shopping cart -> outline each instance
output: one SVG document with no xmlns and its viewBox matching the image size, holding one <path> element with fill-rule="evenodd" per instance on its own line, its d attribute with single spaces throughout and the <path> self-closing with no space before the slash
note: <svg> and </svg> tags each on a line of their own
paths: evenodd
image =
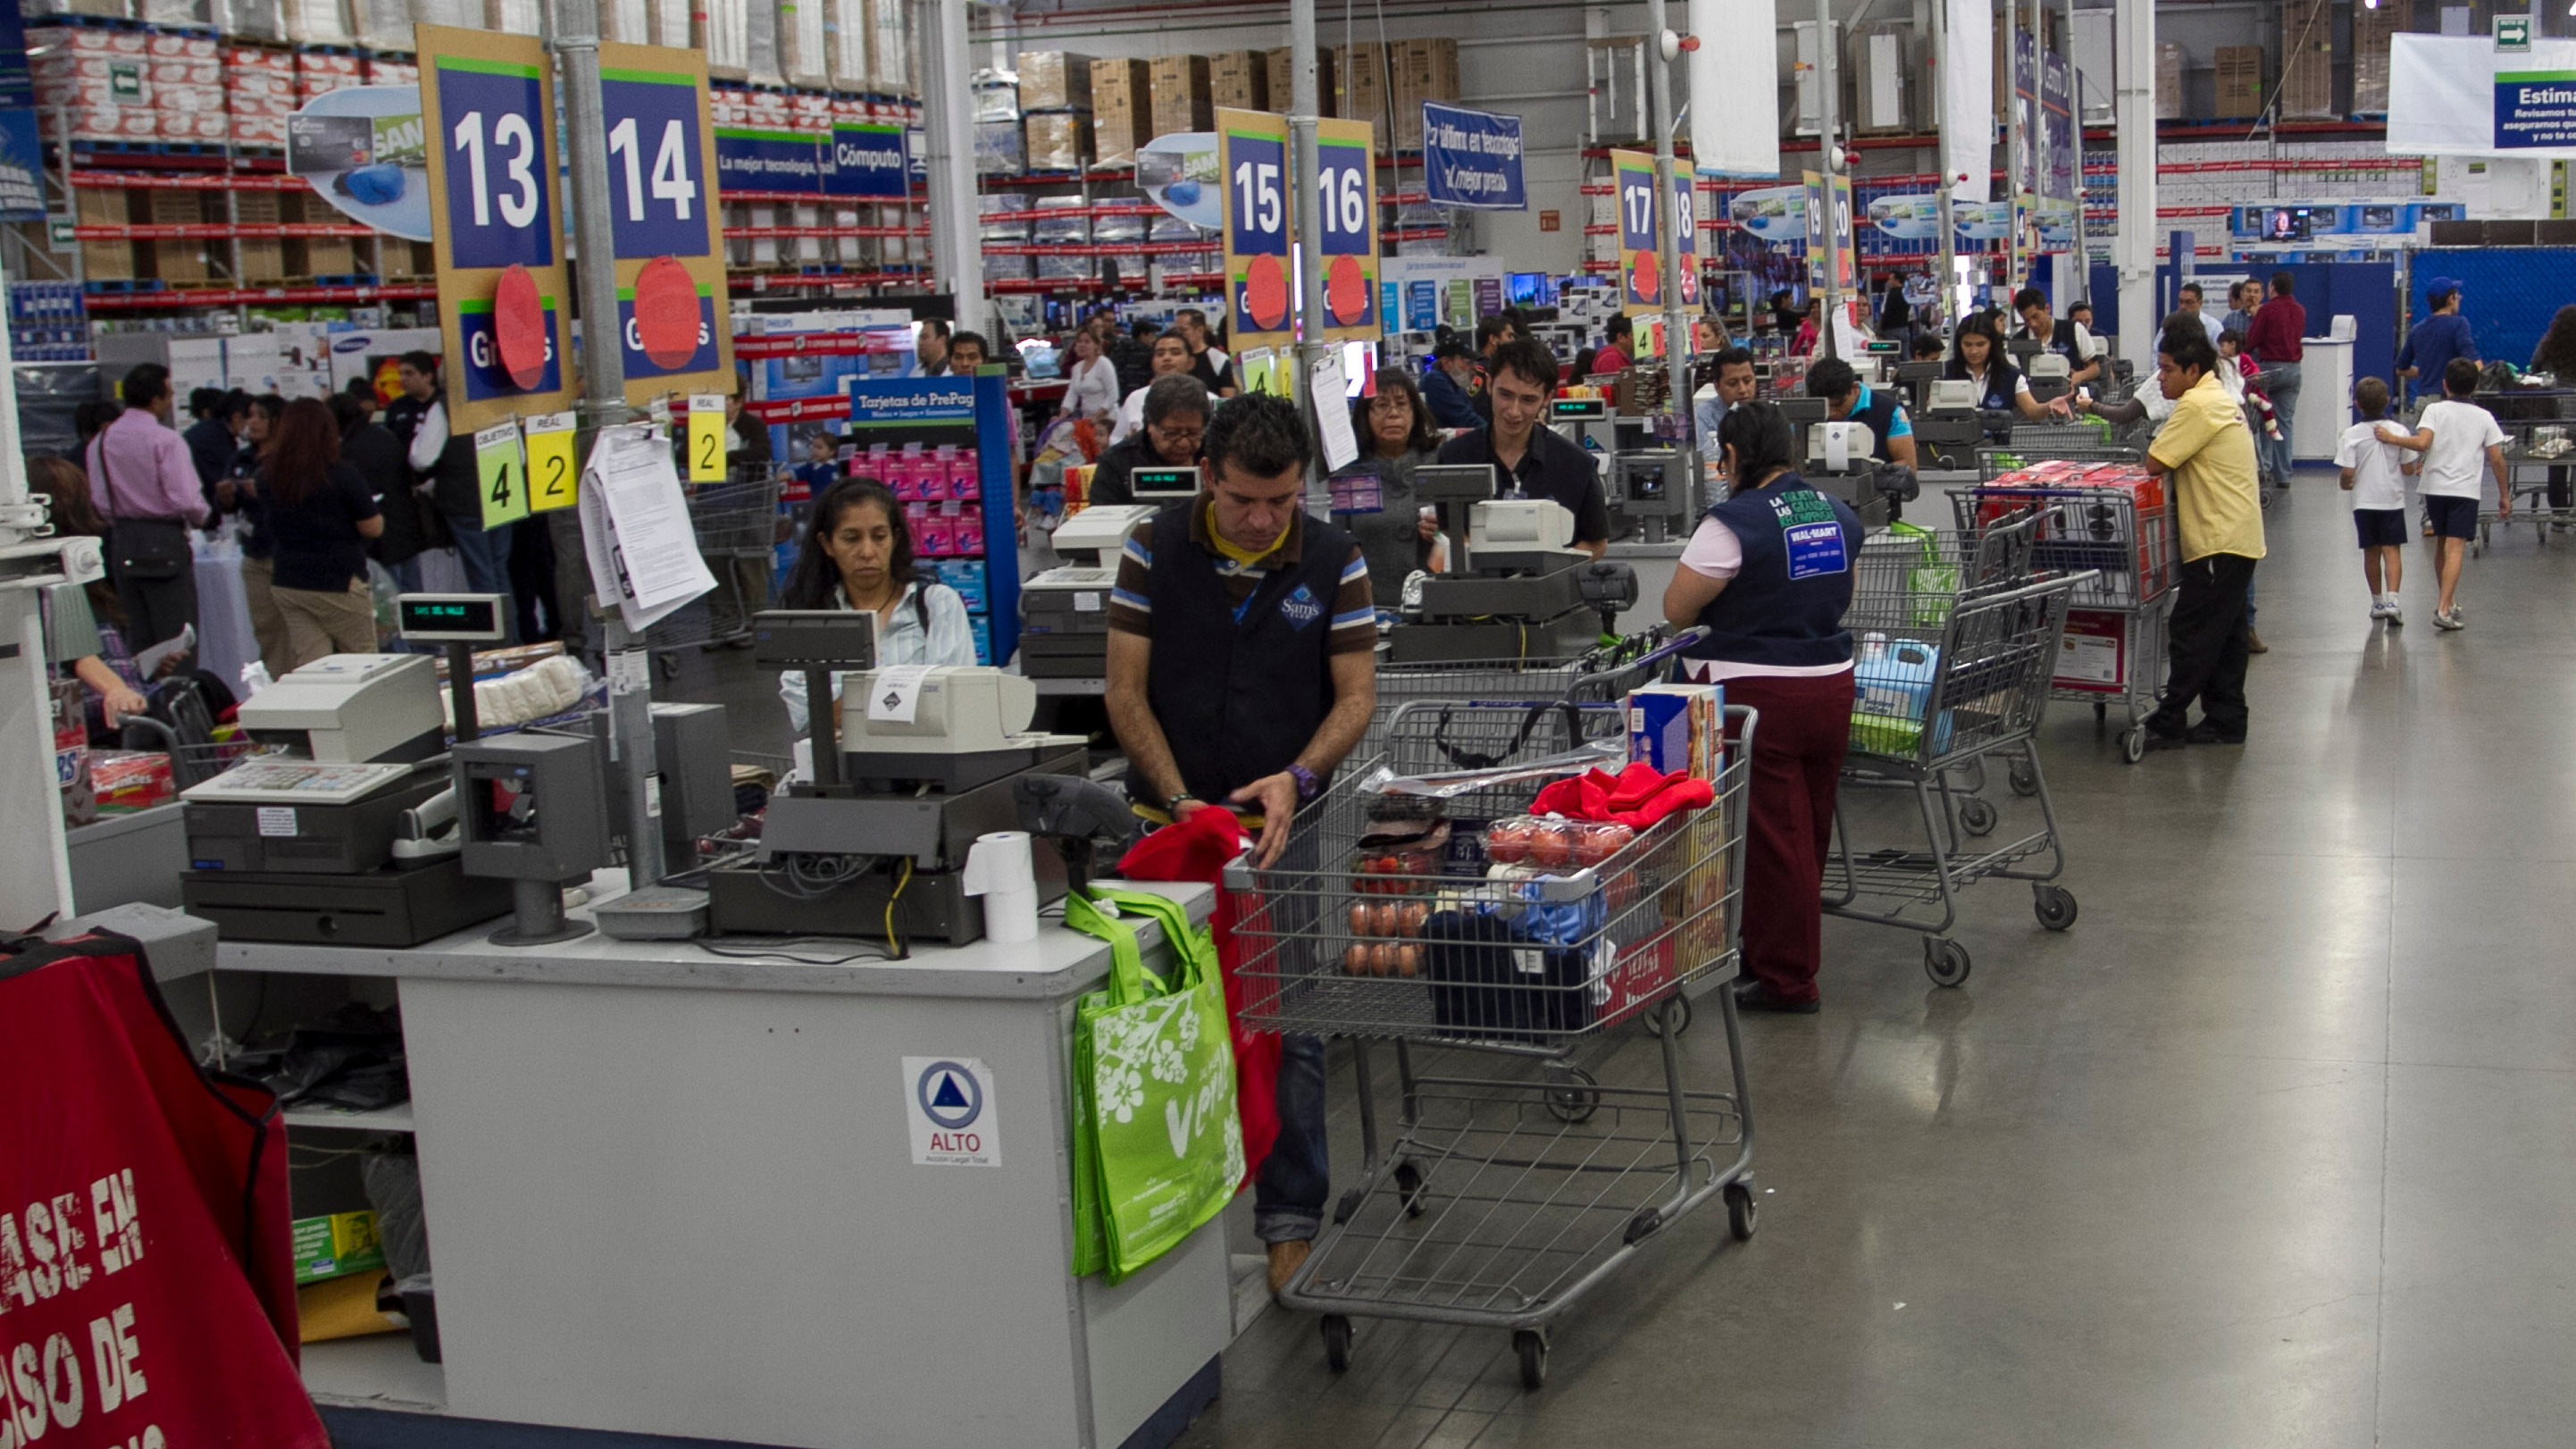
<svg viewBox="0 0 2576 1449">
<path fill-rule="evenodd" d="M 2054 699 L 2091 703 L 2098 724 L 2105 724 L 2114 703 L 2126 714 L 2120 742 L 2125 760 L 2136 764 L 2144 754 L 2144 721 L 2157 705 L 2164 676 L 2177 544 L 2170 506 L 2160 490 L 2146 494 L 2126 486 L 2032 486 L 1992 483 L 1953 494 L 1958 524 L 1966 532 L 2011 525 L 2028 514 L 2038 529 L 2030 557 L 2035 568 L 2077 576 L 2052 689 Z M 2014 789 L 2025 796 L 2036 793 L 2037 780 L 2016 764 L 2009 775 Z"/>
<path fill-rule="evenodd" d="M 1608 641 L 1574 658 L 1434 662 L 1405 664 L 1380 661 L 1375 672 L 1377 707 L 1370 726 L 1348 757 L 1360 761 L 1384 752 L 1387 722 L 1405 705 L 1422 700 L 1514 702 L 1547 699 L 1597 704 L 1623 698 L 1628 690 L 1656 680 L 1687 648 L 1707 635 L 1704 626 L 1675 633 L 1661 623 L 1651 629 Z"/>
<path fill-rule="evenodd" d="M 1855 840 L 1844 798 L 1837 798 L 1834 858 L 1827 869 L 1823 907 L 1831 913 L 1924 933 L 1926 974 L 1938 985 L 1957 986 L 1972 966 L 1968 950 L 1946 935 L 1957 919 L 1957 893 L 1976 880 L 1993 877 L 2031 881 L 2038 922 L 2050 930 L 2067 930 L 2077 917 L 2074 895 L 2055 883 L 2065 864 L 2052 804 L 2032 740 L 2047 701 L 2069 600 L 2087 580 L 2081 574 L 2010 578 L 2011 557 L 2031 547 L 2034 517 L 1971 534 L 1941 531 L 1928 548 L 1920 538 L 1874 537 L 1863 548 L 1846 625 L 1863 640 L 1854 667 L 1857 702 L 1844 774 L 1846 784 L 1886 784 L 1911 791 L 1919 820 L 1902 842 L 1878 848 Z M 2014 777 L 2027 779 L 2040 812 L 2040 828 L 1999 843 L 1987 840 L 2000 819 L 1992 803 L 1959 787 L 1957 773 L 1990 757 L 2003 758 Z"/>
<path fill-rule="evenodd" d="M 751 614 L 767 606 L 776 548 L 788 524 L 780 512 L 780 473 L 773 465 L 736 465 L 724 481 L 684 485 L 683 490 L 697 547 L 715 580 L 711 592 L 646 629 L 643 642 L 666 677 L 675 672 L 678 651 L 749 638 Z"/>
<path fill-rule="evenodd" d="M 1550 1323 L 1674 1221 L 1721 1193 L 1737 1240 L 1753 1235 L 1752 1123 L 1732 992 L 1717 990 L 1733 1076 L 1731 1093 L 1685 1090 L 1676 1039 L 1689 1022 L 1691 997 L 1733 979 L 1753 710 L 1728 709 L 1734 741 L 1710 806 L 1664 819 L 1605 857 L 1523 879 L 1488 878 L 1485 825 L 1527 811 L 1536 779 L 1459 789 L 1442 801 L 1379 792 L 1380 766 L 1406 777 L 1456 769 L 1455 761 L 1537 762 L 1591 743 L 1614 765 L 1625 730 L 1618 705 L 1411 703 L 1394 716 L 1380 760 L 1355 769 L 1304 817 L 1278 867 L 1232 866 L 1226 885 L 1244 896 L 1243 1021 L 1263 1031 L 1350 1039 L 1363 1149 L 1360 1173 L 1279 1301 L 1319 1314 L 1328 1364 L 1348 1366 L 1355 1315 L 1510 1329 L 1526 1387 L 1543 1382 Z M 1660 1039 L 1663 1081 L 1654 1087 L 1607 1086 L 1569 1057 L 1613 1028 L 1641 1018 Z M 1381 1142 L 1369 1042 L 1392 1040 L 1401 1106 L 1392 1140 Z M 1523 1068 L 1457 1075 L 1417 1073 L 1414 1047 L 1465 1048 Z M 1390 815 L 1418 826 L 1435 812 L 1449 833 L 1392 853 L 1379 841 Z"/>
<path fill-rule="evenodd" d="M 2044 461 L 2067 461 L 2097 463 L 2137 463 L 2142 457 L 2140 450 L 2107 442 L 2099 431 L 2079 426 L 2017 424 L 2010 444 L 1980 446 L 1977 451 L 1980 480 L 1989 482 L 2004 474 Z M 2025 434 L 2046 434 L 2048 438 L 2025 441 Z"/>
</svg>

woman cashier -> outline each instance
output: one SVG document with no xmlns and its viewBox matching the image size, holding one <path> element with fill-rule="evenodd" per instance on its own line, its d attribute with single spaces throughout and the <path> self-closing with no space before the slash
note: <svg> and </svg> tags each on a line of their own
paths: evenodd
<svg viewBox="0 0 2576 1449">
<path fill-rule="evenodd" d="M 1719 429 L 1722 469 L 1734 492 L 1709 510 L 1688 544 L 1663 599 L 1664 615 L 1677 629 L 1703 625 L 1709 632 L 1684 658 L 1690 681 L 1723 683 L 1727 704 L 1751 706 L 1758 714 L 1752 758 L 1741 937 L 1745 975 L 1735 990 L 1740 1009 L 1811 1014 L 1819 1009 L 1820 893 L 1854 702 L 1853 643 L 1842 619 L 1852 599 L 1862 530 L 1857 516 L 1843 501 L 1815 491 L 1794 469 L 1796 430 L 1776 405 L 1753 401 L 1730 409 Z"/>
</svg>

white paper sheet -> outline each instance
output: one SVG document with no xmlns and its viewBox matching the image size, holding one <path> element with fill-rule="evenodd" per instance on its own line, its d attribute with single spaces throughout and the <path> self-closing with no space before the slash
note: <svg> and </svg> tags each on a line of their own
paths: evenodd
<svg viewBox="0 0 2576 1449">
<path fill-rule="evenodd" d="M 876 671 L 867 700 L 867 718 L 872 721 L 910 725 L 915 721 L 921 690 L 930 666 L 911 665 L 887 667 Z"/>
<path fill-rule="evenodd" d="M 1359 452 L 1347 405 L 1346 382 L 1339 353 L 1336 349 L 1320 357 L 1313 367 L 1311 396 L 1316 400 L 1316 412 L 1325 450 L 1327 471 L 1340 470 L 1357 460 Z"/>
<path fill-rule="evenodd" d="M 714 587 L 714 579 L 700 554 L 675 466 L 666 445 L 641 426 L 603 429 L 585 473 L 578 504 L 593 586 L 602 598 L 615 600 L 629 629 L 641 632 Z"/>
</svg>

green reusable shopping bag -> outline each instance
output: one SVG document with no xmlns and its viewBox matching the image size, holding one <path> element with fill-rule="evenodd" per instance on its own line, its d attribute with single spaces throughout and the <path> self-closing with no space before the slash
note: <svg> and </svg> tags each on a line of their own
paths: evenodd
<svg viewBox="0 0 2576 1449">
<path fill-rule="evenodd" d="M 1889 524 L 1888 533 L 1892 538 L 1918 540 L 1923 561 L 1908 571 L 1907 592 L 1911 601 L 1911 622 L 1919 627 L 1936 628 L 1945 623 L 1952 603 L 1963 581 L 1960 567 L 1942 561 L 1935 534 L 1900 520 Z"/>
<path fill-rule="evenodd" d="M 1177 902 L 1148 893 L 1096 888 L 1089 898 L 1067 897 L 1066 924 L 1110 943 L 1113 963 L 1107 988 L 1084 997 L 1077 1006 L 1073 1060 L 1073 1184 L 1076 1276 L 1102 1272 L 1114 1284 L 1159 1258 L 1223 1209 L 1246 1171 L 1236 1100 L 1236 1080 L 1222 984 L 1211 936 Z M 1144 970 L 1135 932 L 1139 918 L 1153 918 L 1174 948 L 1171 975 L 1164 979 Z"/>
</svg>

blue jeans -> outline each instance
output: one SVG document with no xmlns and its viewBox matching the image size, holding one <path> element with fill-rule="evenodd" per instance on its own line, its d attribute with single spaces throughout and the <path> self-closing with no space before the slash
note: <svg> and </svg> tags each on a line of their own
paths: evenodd
<svg viewBox="0 0 2576 1449">
<path fill-rule="evenodd" d="M 451 517 L 448 521 L 462 569 L 471 592 L 501 595 L 503 600 L 502 617 L 516 635 L 509 564 L 514 523 L 490 530 Z"/>
<path fill-rule="evenodd" d="M 2270 454 L 2274 479 L 2278 486 L 2289 486 L 2294 468 L 2294 418 L 2301 382 L 2302 369 L 2300 363 L 2280 363 L 2264 367 L 2258 383 L 2276 407 L 2281 438 L 2276 442 L 2268 438 L 2257 439 Z"/>
<path fill-rule="evenodd" d="M 1325 1095 L 1325 1048 L 1319 1037 L 1285 1036 L 1276 1081 L 1279 1134 L 1255 1181 L 1255 1235 L 1265 1243 L 1310 1240 L 1319 1233 L 1329 1189 Z"/>
</svg>

